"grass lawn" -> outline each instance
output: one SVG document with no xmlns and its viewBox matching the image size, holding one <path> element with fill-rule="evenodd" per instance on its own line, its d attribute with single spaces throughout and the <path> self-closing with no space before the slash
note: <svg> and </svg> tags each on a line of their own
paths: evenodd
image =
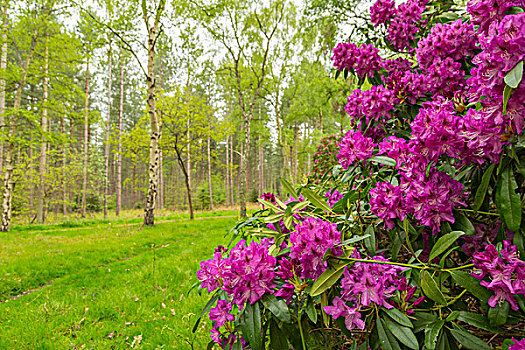
<svg viewBox="0 0 525 350">
<path fill-rule="evenodd" d="M 206 292 L 201 297 L 195 289 L 188 295 L 188 291 L 196 281 L 195 273 L 202 259 L 210 258 L 216 245 L 229 242 L 224 237 L 237 218 L 209 218 L 200 220 L 159 223 L 153 228 L 141 228 L 137 226 L 122 226 L 98 223 L 94 226 L 78 227 L 70 229 L 49 227 L 35 232 L 34 226 L 19 228 L 10 233 L 0 233 L 0 326 L 0 349 L 125 349 L 129 348 L 156 349 L 205 349 L 208 342 L 210 325 L 204 322 L 195 334 L 190 332 L 193 324 L 207 300 Z"/>
</svg>

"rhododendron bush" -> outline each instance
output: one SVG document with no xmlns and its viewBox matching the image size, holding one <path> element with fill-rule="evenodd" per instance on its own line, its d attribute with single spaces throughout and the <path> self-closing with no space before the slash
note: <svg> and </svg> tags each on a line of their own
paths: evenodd
<svg viewBox="0 0 525 350">
<path fill-rule="evenodd" d="M 460 349 L 525 349 L 525 220 L 524 215 L 525 169 L 525 82 L 522 71 L 525 54 L 525 8 L 522 1 L 492 0 L 471 0 L 464 10 L 448 2 L 378 0 L 371 8 L 371 23 L 384 32 L 384 47 L 378 49 L 371 43 L 340 43 L 333 51 L 333 66 L 346 77 L 352 73 L 363 87 L 350 93 L 345 110 L 352 120 L 345 135 L 332 147 L 326 140 L 320 151 L 327 150 L 323 165 L 336 153 L 338 163 L 305 185 L 294 186 L 283 180 L 288 197 L 282 200 L 269 193 L 260 200 L 261 210 L 235 226 L 230 247 L 218 247 L 211 259 L 203 261 L 196 277 L 212 297 L 204 309 L 213 324 L 210 344 L 225 349 Z"/>
</svg>

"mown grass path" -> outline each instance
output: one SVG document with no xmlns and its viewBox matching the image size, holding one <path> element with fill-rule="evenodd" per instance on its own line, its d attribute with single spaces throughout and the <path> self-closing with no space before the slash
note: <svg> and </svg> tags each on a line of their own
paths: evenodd
<svg viewBox="0 0 525 350">
<path fill-rule="evenodd" d="M 226 242 L 224 236 L 235 222 L 234 216 L 202 220 L 159 223 L 153 228 L 144 228 L 134 225 L 100 225 L 94 229 L 90 227 L 61 230 L 51 230 L 35 233 L 30 231 L 0 235 L 0 332 L 0 349 L 126 349 L 132 347 L 146 349 L 193 349 L 205 349 L 209 339 L 207 330 L 200 328 L 194 336 L 190 330 L 208 296 L 194 292 L 186 294 L 196 280 L 195 273 L 201 260 L 211 256 L 216 245 Z"/>
</svg>

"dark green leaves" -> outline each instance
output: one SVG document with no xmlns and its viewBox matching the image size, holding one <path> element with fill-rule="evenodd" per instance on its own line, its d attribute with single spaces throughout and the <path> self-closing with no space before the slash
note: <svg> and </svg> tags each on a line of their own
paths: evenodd
<svg viewBox="0 0 525 350">
<path fill-rule="evenodd" d="M 270 349 L 273 350 L 288 350 L 289 348 L 285 333 L 283 332 L 274 319 L 271 319 L 269 328 L 270 334 Z"/>
<path fill-rule="evenodd" d="M 217 293 L 215 293 L 209 300 L 204 307 L 194 326 L 192 330 L 193 333 L 195 333 L 201 320 L 203 315 L 207 313 L 218 299 L 219 298 L 219 294 Z"/>
<path fill-rule="evenodd" d="M 426 348 L 430 350 L 434 350 L 435 349 L 437 344 L 438 336 L 445 322 L 445 321 L 441 320 L 439 321 L 433 322 L 428 325 L 429 326 L 425 328 L 425 338 L 424 342 Z"/>
<path fill-rule="evenodd" d="M 482 302 L 486 303 L 490 297 L 492 293 L 481 285 L 478 279 L 466 272 L 460 271 L 452 271 L 451 275 L 454 281 L 461 286 L 471 293 Z"/>
<path fill-rule="evenodd" d="M 504 325 L 507 321 L 508 313 L 509 315 L 510 306 L 509 302 L 506 301 L 504 302 L 496 305 L 496 307 L 491 307 L 489 308 L 488 317 L 492 325 L 496 326 L 496 327 Z"/>
<path fill-rule="evenodd" d="M 473 210 L 478 211 L 481 207 L 485 198 L 488 188 L 490 180 L 491 177 L 496 164 L 492 163 L 483 175 L 480 186 L 478 188 L 475 195 L 474 200 Z"/>
<path fill-rule="evenodd" d="M 430 274 L 425 270 L 420 272 L 421 287 L 425 295 L 436 302 L 442 305 L 446 305 L 446 301 L 444 296 L 437 284 Z"/>
<path fill-rule="evenodd" d="M 395 321 L 401 325 L 406 327 L 413 328 L 413 325 L 409 318 L 404 314 L 402 312 L 395 308 L 389 309 L 384 309 L 383 307 L 383 310 L 391 319 Z"/>
<path fill-rule="evenodd" d="M 494 332 L 498 331 L 489 322 L 489 320 L 480 314 L 476 313 L 468 312 L 464 311 L 460 311 L 457 319 L 470 325 L 478 328 L 493 332 Z"/>
<path fill-rule="evenodd" d="M 261 350 L 263 342 L 262 331 L 261 315 L 258 301 L 253 305 L 247 302 L 244 310 L 241 316 L 241 326 L 243 334 L 245 338 L 249 343 L 254 350 Z"/>
<path fill-rule="evenodd" d="M 282 300 L 277 299 L 274 295 L 265 294 L 261 300 L 263 304 L 267 309 L 271 311 L 273 315 L 283 322 L 290 323 L 291 321 L 290 313 L 287 304 Z"/>
<path fill-rule="evenodd" d="M 315 296 L 319 295 L 325 291 L 338 281 L 342 275 L 344 270 L 344 267 L 352 263 L 344 263 L 344 264 L 333 266 L 329 266 L 327 270 L 323 272 L 315 282 L 312 287 L 310 294 L 311 296 Z"/>
<path fill-rule="evenodd" d="M 514 89 L 516 89 L 520 83 L 523 77 L 523 61 L 519 61 L 515 66 L 509 73 L 505 76 L 504 81 L 506 85 Z"/>
<path fill-rule="evenodd" d="M 384 321 L 386 323 L 387 327 L 394 336 L 402 343 L 408 347 L 415 350 L 419 350 L 419 345 L 415 336 L 410 328 L 401 325 L 396 322 L 389 319 L 390 318 L 385 318 Z"/>
<path fill-rule="evenodd" d="M 496 187 L 495 203 L 500 213 L 500 218 L 512 232 L 518 232 L 520 227 L 522 214 L 521 209 L 521 203 L 520 196 L 515 191 L 517 188 L 517 184 L 511 167 L 506 167 L 502 172 Z"/>
<path fill-rule="evenodd" d="M 452 335 L 465 349 L 478 350 L 491 350 L 491 347 L 483 341 L 477 337 L 458 327 L 456 327 L 450 331 Z"/>
<path fill-rule="evenodd" d="M 327 199 L 320 196 L 320 195 L 307 188 L 303 188 L 302 190 L 302 194 L 316 207 L 322 210 L 322 211 L 330 213 L 332 210 L 325 200 Z"/>
<path fill-rule="evenodd" d="M 397 350 L 401 348 L 393 336 L 387 328 L 383 320 L 379 318 L 377 320 L 377 329 L 380 343 L 383 350 Z"/>
<path fill-rule="evenodd" d="M 430 262 L 431 261 L 442 253 L 454 243 L 455 243 L 460 236 L 464 235 L 464 232 L 460 231 L 454 231 L 445 235 L 438 239 L 438 240 L 435 244 L 430 253 L 428 261 Z"/>
</svg>

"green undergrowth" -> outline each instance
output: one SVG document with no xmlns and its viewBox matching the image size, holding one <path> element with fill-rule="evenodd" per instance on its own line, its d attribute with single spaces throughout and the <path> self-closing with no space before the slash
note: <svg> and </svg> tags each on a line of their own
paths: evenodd
<svg viewBox="0 0 525 350">
<path fill-rule="evenodd" d="M 22 231 L 0 235 L 0 323 L 0 349 L 126 349 L 130 348 L 155 349 L 205 349 L 209 339 L 209 323 L 204 322 L 195 334 L 190 331 L 208 296 L 198 294 L 196 290 L 188 292 L 196 281 L 195 273 L 201 260 L 210 257 L 216 245 L 227 241 L 224 237 L 237 218 L 214 218 L 201 220 L 160 223 L 150 229 L 137 226 L 116 227 L 108 224 L 100 228 L 85 227 L 74 230 L 50 230 L 37 234 Z"/>
</svg>

